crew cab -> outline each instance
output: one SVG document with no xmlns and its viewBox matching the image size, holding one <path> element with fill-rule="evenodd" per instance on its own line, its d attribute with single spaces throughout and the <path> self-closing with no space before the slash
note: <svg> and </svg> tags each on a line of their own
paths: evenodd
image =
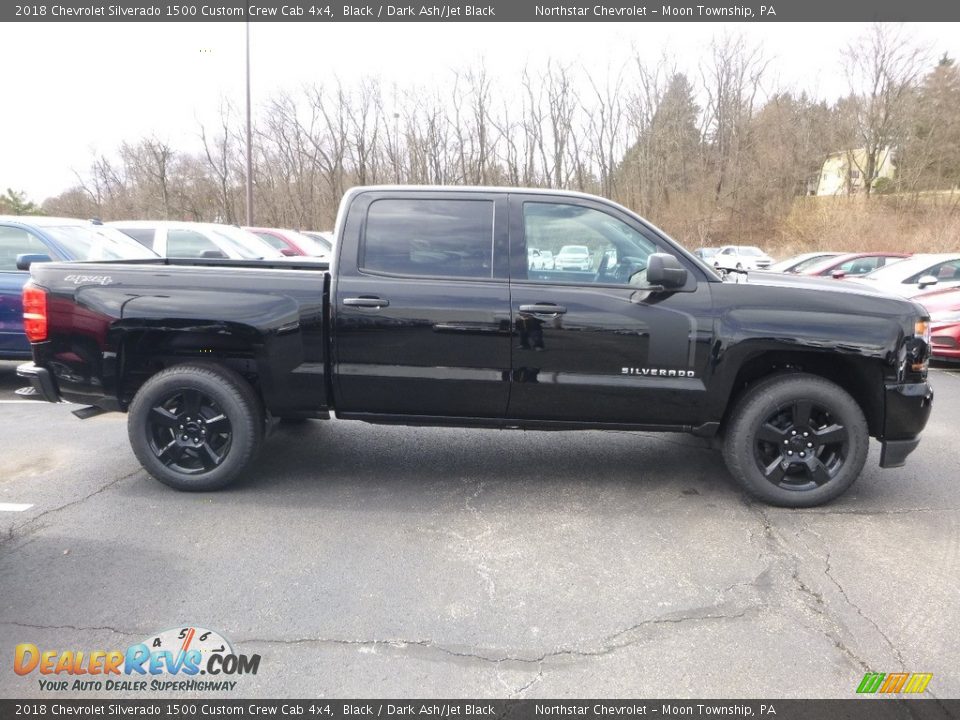
<svg viewBox="0 0 960 720">
<path fill-rule="evenodd" d="M 929 317 L 921 305 L 870 288 L 823 279 L 764 274 L 731 283 L 632 211 L 601 198 L 569 192 L 496 188 L 362 187 L 347 191 L 339 210 L 332 268 L 323 263 L 189 259 L 93 263 L 82 268 L 54 263 L 33 266 L 24 297 L 34 361 L 18 369 L 48 401 L 79 403 L 81 417 L 107 410 L 127 412 L 130 442 L 139 461 L 154 478 L 181 490 L 211 490 L 231 483 L 255 455 L 272 420 L 335 417 L 376 423 L 554 430 L 600 429 L 681 431 L 716 440 L 729 469 L 746 490 L 770 503 L 796 507 L 817 505 L 839 496 L 855 481 L 865 463 L 870 435 L 881 441 L 881 467 L 899 467 L 917 445 L 931 409 L 932 392 L 926 380 L 929 351 Z M 562 246 L 572 237 L 599 263 L 589 269 L 529 268 L 527 242 Z"/>
</svg>

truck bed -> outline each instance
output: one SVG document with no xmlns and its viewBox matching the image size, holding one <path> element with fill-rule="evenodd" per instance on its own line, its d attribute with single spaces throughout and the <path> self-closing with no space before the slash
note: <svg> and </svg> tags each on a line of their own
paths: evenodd
<svg viewBox="0 0 960 720">
<path fill-rule="evenodd" d="M 47 263 L 33 266 L 33 283 L 49 290 L 49 341 L 34 344 L 35 359 L 49 365 L 57 388 L 65 400 L 123 411 L 137 389 L 157 368 L 181 358 L 225 357 L 230 367 L 261 384 L 266 411 L 283 417 L 327 417 L 329 383 L 326 378 L 327 334 L 324 300 L 329 290 L 328 262 L 158 258 L 149 260 L 84 263 Z M 176 273 L 165 270 L 175 265 Z"/>
</svg>

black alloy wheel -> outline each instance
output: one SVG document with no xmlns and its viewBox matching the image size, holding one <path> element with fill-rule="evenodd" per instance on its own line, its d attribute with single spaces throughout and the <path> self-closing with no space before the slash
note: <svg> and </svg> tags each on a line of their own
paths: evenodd
<svg viewBox="0 0 960 720">
<path fill-rule="evenodd" d="M 857 479 L 865 463 L 869 446 L 869 428 L 862 409 L 854 397 L 838 384 L 823 377 L 801 372 L 780 372 L 755 382 L 743 393 L 731 411 L 723 429 L 723 455 L 730 472 L 746 491 L 770 504 L 795 508 L 821 505 L 843 494 Z"/>
<path fill-rule="evenodd" d="M 233 439 L 232 427 L 229 420 L 215 400 L 208 395 L 196 389 L 186 388 L 175 392 L 162 399 L 150 409 L 147 422 L 148 440 L 151 450 L 159 461 L 176 472 L 187 474 L 196 474 L 211 470 L 221 465 L 229 452 Z"/>
<path fill-rule="evenodd" d="M 826 408 L 808 399 L 799 399 L 787 405 L 779 407 L 765 419 L 757 433 L 753 450 L 756 463 L 768 482 L 785 490 L 809 490 L 825 484 L 837 476 L 842 469 L 849 454 L 850 438 L 845 426 L 831 415 Z"/>
<path fill-rule="evenodd" d="M 224 487 L 236 479 L 256 455 L 263 441 L 265 426 L 265 411 L 251 382 L 231 368 L 211 361 L 195 361 L 169 367 L 150 377 L 136 393 L 129 407 L 128 434 L 132 449 L 142 465 L 153 477 L 176 489 L 190 491 L 208 491 Z"/>
</svg>

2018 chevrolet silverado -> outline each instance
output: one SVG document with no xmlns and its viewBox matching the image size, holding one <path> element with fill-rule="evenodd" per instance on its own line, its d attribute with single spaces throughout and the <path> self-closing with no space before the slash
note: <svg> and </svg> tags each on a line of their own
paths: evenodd
<svg viewBox="0 0 960 720">
<path fill-rule="evenodd" d="M 88 404 L 78 415 L 126 410 L 131 447 L 150 475 L 180 490 L 209 490 L 231 483 L 256 453 L 271 419 L 336 417 L 378 423 L 556 430 L 601 429 L 683 431 L 719 440 L 728 468 L 746 490 L 771 504 L 813 506 L 836 498 L 852 484 L 865 464 L 870 435 L 882 442 L 881 467 L 898 467 L 917 445 L 931 408 L 932 392 L 926 380 L 930 321 L 921 305 L 866 287 L 819 279 L 760 274 L 738 283 L 724 281 L 708 266 L 628 209 L 594 196 L 565 192 L 492 188 L 367 187 L 348 191 L 339 210 L 333 265 L 198 259 L 34 265 L 24 293 L 25 322 L 35 361 L 18 369 L 46 400 Z M 586 247 L 598 263 L 588 268 L 530 268 L 526 249 L 574 246 Z"/>
</svg>

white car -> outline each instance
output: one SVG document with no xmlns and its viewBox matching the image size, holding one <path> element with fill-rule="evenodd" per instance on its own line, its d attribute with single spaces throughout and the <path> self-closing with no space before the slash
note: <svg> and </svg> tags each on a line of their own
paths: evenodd
<svg viewBox="0 0 960 720">
<path fill-rule="evenodd" d="M 257 236 L 234 226 L 210 223 L 166 221 L 115 221 L 107 224 L 119 230 L 163 257 L 184 258 L 221 258 L 255 260 L 292 260 Z"/>
<path fill-rule="evenodd" d="M 932 289 L 960 287 L 960 253 L 943 253 L 941 254 L 918 254 L 880 268 L 858 278 L 853 278 L 850 282 L 859 282 L 883 289 L 902 296 L 911 297 Z"/>
<path fill-rule="evenodd" d="M 554 258 L 554 268 L 558 270 L 566 270 L 589 271 L 592 269 L 592 261 L 588 247 L 580 245 L 568 245 L 562 247 L 560 251 Z"/>
<path fill-rule="evenodd" d="M 534 270 L 543 270 L 547 269 L 552 270 L 554 266 L 552 252 L 528 247 L 527 251 L 528 261 L 528 268 Z"/>
<path fill-rule="evenodd" d="M 771 257 L 755 246 L 742 246 L 728 245 L 720 248 L 712 259 L 715 267 L 721 270 L 768 270 L 774 261 Z"/>
</svg>

